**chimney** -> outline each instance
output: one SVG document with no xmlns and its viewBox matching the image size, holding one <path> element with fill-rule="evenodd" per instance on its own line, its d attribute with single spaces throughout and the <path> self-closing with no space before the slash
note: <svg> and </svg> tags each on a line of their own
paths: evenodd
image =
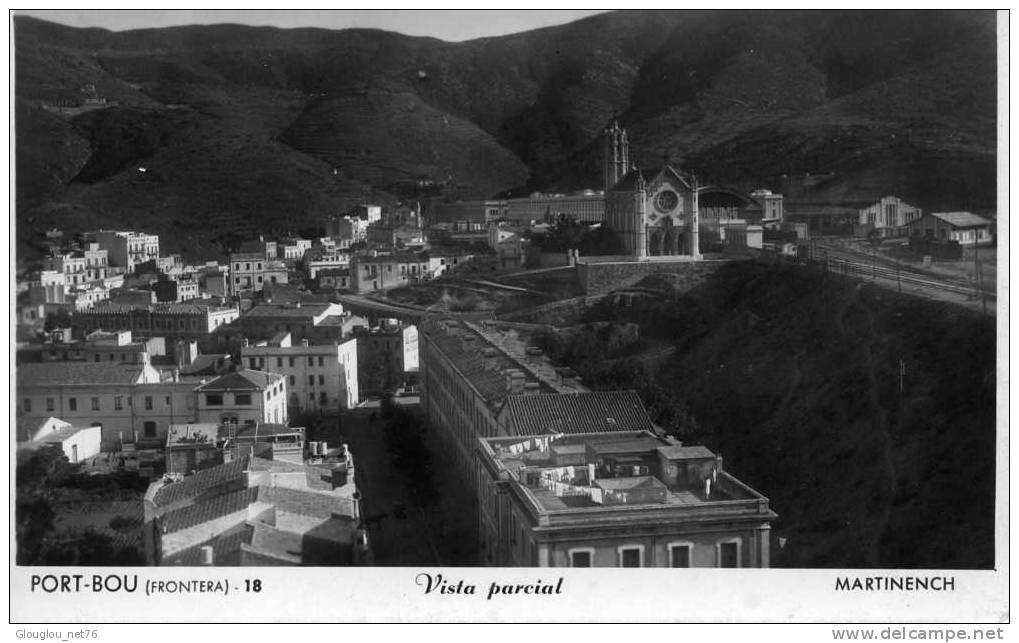
<svg viewBox="0 0 1019 643">
<path fill-rule="evenodd" d="M 475 349 L 476 343 L 476 338 L 472 335 L 464 334 L 462 337 L 462 341 L 461 343 L 463 351 L 467 353 L 472 353 Z"/>
<path fill-rule="evenodd" d="M 705 497 L 710 500 L 711 494 L 711 478 L 706 478 L 705 481 Z"/>
<path fill-rule="evenodd" d="M 309 345 L 309 340 L 307 339 L 302 339 L 301 342 L 301 346 L 304 347 L 308 347 Z"/>
<path fill-rule="evenodd" d="M 201 555 L 201 566 L 214 566 L 214 552 L 213 547 L 208 545 L 200 547 Z"/>
<path fill-rule="evenodd" d="M 526 382 L 524 385 L 524 395 L 534 395 L 540 393 L 540 382 Z"/>
<path fill-rule="evenodd" d="M 588 484 L 593 486 L 596 478 L 595 471 L 596 473 L 596 467 L 594 463 L 590 463 L 587 465 L 588 471 L 589 480 Z"/>
<path fill-rule="evenodd" d="M 180 370 L 176 368 L 173 371 L 173 382 L 179 382 L 180 374 Z"/>
<path fill-rule="evenodd" d="M 505 372 L 507 387 L 507 395 L 519 395 L 524 393 L 525 376 L 523 372 L 517 369 L 507 369 Z"/>
<path fill-rule="evenodd" d="M 497 366 L 498 351 L 494 348 L 489 347 L 484 349 L 482 352 L 482 365 L 485 370 L 494 370 Z"/>
</svg>

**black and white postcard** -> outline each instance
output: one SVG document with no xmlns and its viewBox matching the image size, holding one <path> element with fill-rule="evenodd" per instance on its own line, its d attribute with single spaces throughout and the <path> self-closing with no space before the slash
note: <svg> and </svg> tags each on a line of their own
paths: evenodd
<svg viewBox="0 0 1019 643">
<path fill-rule="evenodd" d="M 996 639 L 1008 623 L 1008 12 L 991 10 L 94 10 L 10 11 L 10 518 L 10 621 L 16 638 L 104 639 L 93 623 L 589 622 L 848 624 L 820 631 L 821 638 Z"/>
</svg>

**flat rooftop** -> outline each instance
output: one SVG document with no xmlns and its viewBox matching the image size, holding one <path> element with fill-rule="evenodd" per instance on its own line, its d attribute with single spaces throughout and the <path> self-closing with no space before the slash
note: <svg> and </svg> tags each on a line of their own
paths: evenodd
<svg viewBox="0 0 1019 643">
<path fill-rule="evenodd" d="M 495 438 L 484 440 L 513 480 L 526 490 L 543 511 L 555 511 L 602 507 L 609 508 L 625 506 L 694 507 L 729 501 L 766 499 L 722 470 L 721 461 L 713 452 L 702 446 L 685 447 L 670 438 L 664 438 L 645 431 L 621 431 L 616 433 L 596 433 L 509 438 Z"/>
</svg>

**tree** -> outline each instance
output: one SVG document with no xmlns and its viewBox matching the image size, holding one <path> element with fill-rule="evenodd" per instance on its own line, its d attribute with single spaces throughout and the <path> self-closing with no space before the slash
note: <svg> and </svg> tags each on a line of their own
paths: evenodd
<svg viewBox="0 0 1019 643">
<path fill-rule="evenodd" d="M 64 483 L 76 469 L 68 460 L 62 451 L 52 448 L 42 448 L 20 456 L 16 471 L 16 526 L 17 560 L 19 564 L 30 564 L 36 561 L 41 553 L 45 537 L 53 531 L 55 514 L 52 506 L 55 489 Z"/>
<path fill-rule="evenodd" d="M 47 332 L 62 328 L 69 328 L 71 325 L 71 315 L 65 308 L 60 308 L 47 314 L 44 323 L 44 330 Z"/>
</svg>

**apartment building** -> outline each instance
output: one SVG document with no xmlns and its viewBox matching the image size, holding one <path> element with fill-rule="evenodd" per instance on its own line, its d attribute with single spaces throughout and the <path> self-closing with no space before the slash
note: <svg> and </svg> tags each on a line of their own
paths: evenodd
<svg viewBox="0 0 1019 643">
<path fill-rule="evenodd" d="M 404 382 L 408 373 L 416 373 L 419 367 L 418 350 L 418 332 L 416 326 L 397 322 L 397 320 L 384 320 L 381 325 L 369 328 L 356 328 L 354 334 L 358 341 L 357 346 L 360 382 L 360 386 L 363 391 L 380 392 L 390 390 Z"/>
<path fill-rule="evenodd" d="M 100 303 L 89 310 L 75 313 L 71 321 L 77 336 L 83 336 L 95 330 L 115 331 L 120 330 L 130 330 L 136 338 L 164 337 L 168 339 L 205 340 L 214 330 L 235 320 L 239 315 L 238 308 L 231 306 L 219 306 L 198 302 L 185 302 L 144 305 L 132 305 L 109 303 Z"/>
<path fill-rule="evenodd" d="M 103 451 L 121 450 L 125 444 L 143 445 L 164 440 L 170 424 L 196 420 L 194 383 L 163 375 L 149 363 L 144 352 L 136 363 L 124 363 L 119 361 L 87 362 L 50 362 L 19 364 L 16 373 L 18 439 L 24 440 L 23 427 L 31 427 L 50 417 L 55 417 L 78 426 L 101 426 Z"/>
<path fill-rule="evenodd" d="M 201 384 L 194 389 L 197 397 L 195 421 L 201 423 L 246 424 L 254 425 L 264 423 L 284 424 L 288 423 L 286 379 L 280 374 L 243 369 Z"/>
<path fill-rule="evenodd" d="M 477 482 L 475 460 L 478 438 L 584 431 L 653 430 L 654 426 L 638 396 L 632 391 L 590 392 L 571 369 L 556 368 L 516 325 L 496 322 L 475 323 L 453 319 L 426 321 L 419 332 L 421 408 L 452 461 L 457 475 L 473 487 Z"/>
<path fill-rule="evenodd" d="M 249 369 L 281 375 L 286 379 L 288 395 L 287 400 L 291 413 L 303 411 L 322 411 L 335 412 L 340 409 L 352 409 L 359 403 L 358 367 L 359 363 L 357 339 L 316 344 L 305 339 L 293 345 L 290 333 L 283 331 L 271 340 L 243 346 L 241 350 L 241 363 Z"/>
<path fill-rule="evenodd" d="M 150 261 L 159 261 L 159 235 L 151 235 L 138 232 L 124 231 L 100 230 L 90 234 L 98 244 L 100 248 L 107 251 L 110 265 L 122 268 L 129 272 L 133 272 L 136 265 Z"/>
<path fill-rule="evenodd" d="M 515 437 L 479 438 L 478 483 L 481 558 L 486 565 L 550 567 L 769 567 L 771 524 L 778 516 L 770 509 L 768 499 L 724 470 L 722 458 L 703 446 L 689 446 L 647 431 L 615 431 L 567 434 L 551 433 Z"/>
<path fill-rule="evenodd" d="M 274 259 L 266 259 L 263 253 L 259 252 L 231 253 L 230 260 L 231 274 L 230 278 L 231 294 L 239 295 L 245 292 L 261 292 L 266 284 L 287 284 L 289 279 L 289 273 L 284 263 Z"/>
</svg>

